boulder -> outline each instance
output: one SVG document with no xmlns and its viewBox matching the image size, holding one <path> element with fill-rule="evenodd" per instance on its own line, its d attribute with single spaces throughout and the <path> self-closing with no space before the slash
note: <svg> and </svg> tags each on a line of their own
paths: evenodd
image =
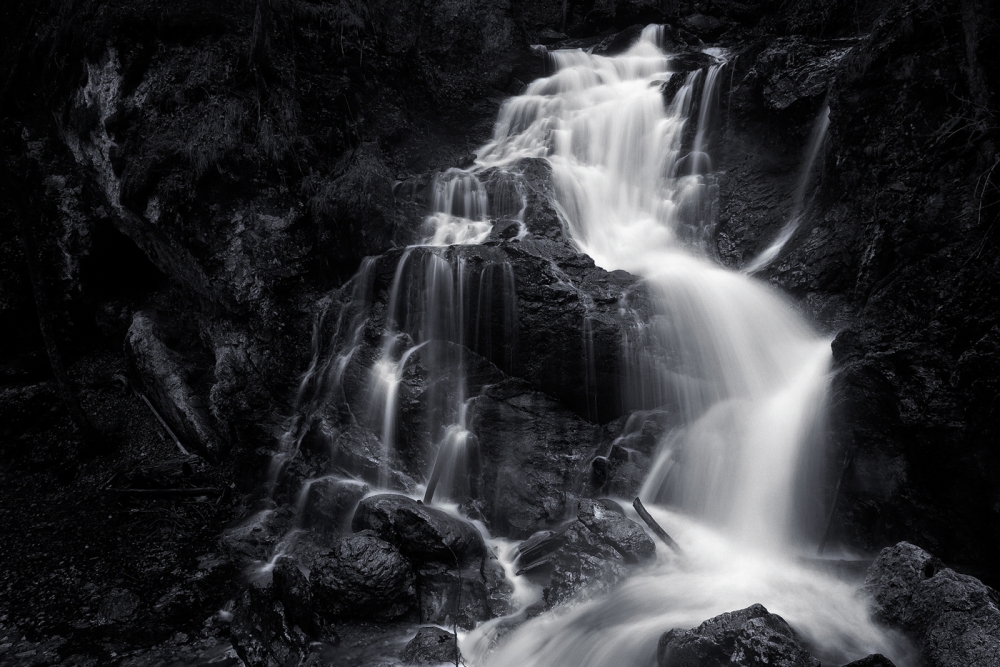
<svg viewBox="0 0 1000 667">
<path fill-rule="evenodd" d="M 769 612 L 759 603 L 745 609 L 725 613 L 706 621 L 692 630 L 673 629 L 663 634 L 658 643 L 657 660 L 659 667 L 684 667 L 696 665 L 700 667 L 726 667 L 766 665 L 773 667 L 820 667 L 820 663 L 799 645 L 794 632 L 783 618 Z"/>
<path fill-rule="evenodd" d="M 655 544 L 646 532 L 636 523 L 625 517 L 624 512 L 615 502 L 607 499 L 597 500 L 581 499 L 578 517 L 580 522 L 603 542 L 617 551 L 626 563 L 632 564 L 652 560 L 655 556 Z"/>
<path fill-rule="evenodd" d="M 336 477 L 325 477 L 310 483 L 306 498 L 304 523 L 313 530 L 326 534 L 334 534 L 345 532 L 349 527 L 353 512 L 358 503 L 369 491 L 368 485 L 358 481 Z"/>
<path fill-rule="evenodd" d="M 478 562 L 486 553 L 486 546 L 480 533 L 472 524 L 439 509 L 426 506 L 408 497 L 394 494 L 380 494 L 363 499 L 359 504 L 352 522 L 352 528 L 356 531 L 370 530 L 381 538 L 393 544 L 408 558 L 417 563 L 436 562 L 451 565 L 457 563 Z"/>
<path fill-rule="evenodd" d="M 957 667 L 967 665 L 1000 665 L 1000 594 L 973 577 L 956 573 L 923 549 L 906 542 L 883 549 L 868 571 L 865 584 L 874 616 L 891 627 L 899 629 L 916 642 L 930 667 Z"/>
<path fill-rule="evenodd" d="M 551 560 L 551 576 L 542 589 L 545 607 L 549 609 L 580 596 L 591 596 L 606 592 L 627 577 L 628 569 L 621 554 L 600 539 L 579 521 L 574 521 L 561 535 L 562 544 L 553 554 Z"/>
<path fill-rule="evenodd" d="M 289 623 L 282 603 L 274 597 L 271 587 L 252 584 L 237 598 L 230 627 L 230 637 L 237 654 L 247 667 L 275 667 L 300 664 L 307 652 L 308 638 L 300 629 Z"/>
<path fill-rule="evenodd" d="M 648 561 L 655 557 L 655 545 L 641 527 L 627 518 L 622 508 L 613 501 L 605 499 L 600 500 L 580 499 L 577 519 L 553 531 L 545 531 L 535 534 L 519 547 L 518 567 L 524 570 L 547 574 L 549 578 L 542 584 L 544 604 L 548 609 L 580 595 L 590 595 L 606 591 L 626 577 L 628 573 L 628 565 Z"/>
<path fill-rule="evenodd" d="M 416 635 L 405 647 L 400 657 L 402 664 L 407 665 L 424 665 L 459 664 L 462 660 L 455 635 L 438 627 L 421 627 Z"/>
<path fill-rule="evenodd" d="M 376 620 L 389 620 L 405 616 L 416 604 L 415 578 L 411 565 L 395 546 L 371 534 L 357 534 L 342 538 L 334 548 L 313 562 L 310 578 L 311 596 L 316 612 L 323 617 L 337 617 L 368 618 Z"/>
<path fill-rule="evenodd" d="M 352 524 L 355 530 L 371 532 L 396 545 L 402 553 L 414 563 L 421 622 L 448 625 L 455 623 L 466 629 L 473 629 L 479 622 L 510 612 L 510 596 L 513 590 L 496 558 L 488 548 L 478 530 L 469 522 L 406 497 L 389 494 L 382 494 L 364 499 L 359 505 Z"/>
</svg>

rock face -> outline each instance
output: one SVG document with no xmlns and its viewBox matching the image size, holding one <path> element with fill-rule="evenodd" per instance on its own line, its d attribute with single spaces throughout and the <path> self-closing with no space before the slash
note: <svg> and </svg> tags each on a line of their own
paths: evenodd
<svg viewBox="0 0 1000 667">
<path fill-rule="evenodd" d="M 426 506 L 403 496 L 382 494 L 366 498 L 358 505 L 352 525 L 355 530 L 374 533 L 393 544 L 414 564 L 421 622 L 448 624 L 454 622 L 467 629 L 475 627 L 478 622 L 509 612 L 509 596 L 513 590 L 496 558 L 484 543 L 481 535 L 472 524 L 438 509 Z"/>
<path fill-rule="evenodd" d="M 660 637 L 657 650 L 657 661 L 660 667 L 725 667 L 769 665 L 777 667 L 819 667 L 820 663 L 799 645 L 793 631 L 781 617 L 770 613 L 760 603 L 742 610 L 728 612 L 709 620 L 692 630 L 670 630 Z"/>
<path fill-rule="evenodd" d="M 973 577 L 956 573 L 926 551 L 906 542 L 883 550 L 868 571 L 865 583 L 875 617 L 890 626 L 901 630 L 915 640 L 928 664 L 934 667 L 957 667 L 961 665 L 985 665 L 1000 664 L 1000 594 Z"/>
</svg>

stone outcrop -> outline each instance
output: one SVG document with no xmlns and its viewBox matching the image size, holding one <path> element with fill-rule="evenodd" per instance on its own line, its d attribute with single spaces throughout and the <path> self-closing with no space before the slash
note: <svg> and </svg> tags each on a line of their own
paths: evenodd
<svg viewBox="0 0 1000 667">
<path fill-rule="evenodd" d="M 962 665 L 988 665 L 1000 663 L 1000 594 L 974 577 L 957 573 L 931 554 L 906 541 L 883 550 L 869 569 L 865 581 L 865 590 L 869 597 L 874 616 L 883 623 L 903 631 L 918 645 L 925 660 L 932 667 L 958 667 Z"/>
</svg>

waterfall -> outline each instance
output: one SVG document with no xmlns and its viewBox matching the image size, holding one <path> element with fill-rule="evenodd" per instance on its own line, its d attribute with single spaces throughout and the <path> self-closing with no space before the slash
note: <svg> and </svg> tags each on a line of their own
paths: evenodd
<svg viewBox="0 0 1000 667">
<path fill-rule="evenodd" d="M 792 208 L 788 220 L 773 242 L 755 258 L 742 270 L 749 275 L 767 267 L 777 257 L 784 246 L 799 227 L 803 213 L 805 198 L 814 166 L 825 139 L 830 120 L 829 118 L 830 110 L 828 104 L 824 104 L 813 125 L 802 169 L 796 190 L 793 196 Z"/>
<path fill-rule="evenodd" d="M 606 270 L 622 269 L 642 277 L 655 302 L 656 317 L 629 330 L 622 344 L 631 410 L 667 403 L 681 423 L 664 437 L 641 493 L 657 518 L 685 547 L 685 558 L 659 551 L 658 561 L 607 595 L 542 615 L 509 634 L 491 654 L 479 630 L 462 642 L 474 665 L 555 666 L 654 665 L 657 637 L 669 628 L 690 628 L 712 616 L 757 602 L 786 617 L 820 659 L 835 661 L 877 650 L 892 655 L 897 649 L 870 621 L 852 586 L 794 561 L 796 550 L 808 541 L 816 493 L 804 494 L 822 436 L 831 360 L 830 339 L 816 333 L 781 295 L 745 274 L 718 266 L 711 251 L 717 188 L 710 158 L 722 62 L 689 74 L 672 74 L 657 31 L 648 28 L 632 48 L 618 57 L 601 57 L 576 49 L 547 54 L 554 71 L 502 106 L 492 140 L 479 151 L 479 168 L 506 167 L 528 157 L 545 158 L 552 167 L 557 205 L 572 241 Z M 665 104 L 659 84 L 673 76 L 686 76 L 670 105 Z M 648 352 L 651 342 L 669 353 L 667 358 Z"/>
</svg>

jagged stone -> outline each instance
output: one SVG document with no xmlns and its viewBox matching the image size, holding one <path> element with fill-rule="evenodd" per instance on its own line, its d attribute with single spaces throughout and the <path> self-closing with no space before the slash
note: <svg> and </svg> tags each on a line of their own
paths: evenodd
<svg viewBox="0 0 1000 667">
<path fill-rule="evenodd" d="M 407 497 L 393 494 L 379 494 L 364 499 L 359 504 L 352 521 L 352 527 L 355 531 L 370 530 L 395 546 L 408 558 L 416 562 L 437 562 L 449 565 L 481 560 L 486 553 L 486 547 L 481 535 L 472 524 L 436 508 L 426 506 Z"/>
<path fill-rule="evenodd" d="M 424 665 L 457 664 L 462 660 L 455 635 L 438 627 L 421 627 L 416 635 L 406 646 L 399 657 L 403 665 Z"/>
<path fill-rule="evenodd" d="M 252 583 L 237 599 L 230 627 L 230 634 L 233 646 L 242 661 L 249 667 L 283 667 L 300 664 L 307 652 L 308 640 L 302 630 L 289 623 L 282 603 L 274 598 L 271 586 L 263 587 Z"/>
<path fill-rule="evenodd" d="M 775 667 L 820 667 L 820 663 L 799 645 L 794 632 L 780 616 L 771 613 L 762 605 L 756 604 L 745 609 L 722 614 L 706 621 L 692 630 L 672 629 L 660 637 L 657 649 L 657 662 L 660 667 L 750 667 L 768 665 Z"/>
<path fill-rule="evenodd" d="M 865 582 L 865 589 L 871 601 L 873 613 L 877 619 L 904 632 L 914 640 L 920 648 L 924 658 L 931 667 L 951 667 L 1000 664 L 1000 594 L 973 577 L 956 573 L 926 551 L 905 541 L 883 550 L 869 569 Z"/>
<path fill-rule="evenodd" d="M 334 548 L 313 561 L 310 576 L 311 596 L 316 613 L 324 617 L 372 618 L 378 620 L 389 620 L 404 616 L 414 608 L 416 603 L 415 579 L 411 565 L 395 546 L 371 534 L 357 534 L 341 538 Z"/>
</svg>

